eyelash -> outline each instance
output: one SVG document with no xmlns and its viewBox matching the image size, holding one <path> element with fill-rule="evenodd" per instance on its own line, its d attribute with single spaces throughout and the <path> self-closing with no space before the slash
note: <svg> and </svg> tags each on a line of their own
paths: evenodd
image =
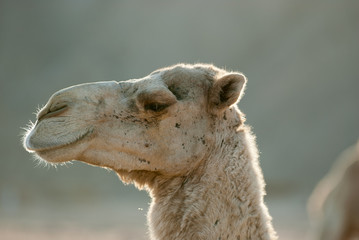
<svg viewBox="0 0 359 240">
<path fill-rule="evenodd" d="M 165 104 L 155 103 L 148 103 L 150 104 L 146 104 L 144 108 L 146 109 L 144 110 L 149 110 L 155 112 L 159 112 L 163 110 L 169 106 Z"/>
</svg>

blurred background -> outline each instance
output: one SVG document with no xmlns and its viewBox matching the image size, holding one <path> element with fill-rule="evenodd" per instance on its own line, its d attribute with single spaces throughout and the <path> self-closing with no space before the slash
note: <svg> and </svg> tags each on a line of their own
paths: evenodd
<svg viewBox="0 0 359 240">
<path fill-rule="evenodd" d="M 146 192 L 122 184 L 114 173 L 75 162 L 66 166 L 57 168 L 40 166 L 22 147 L 21 138 L 22 128 L 35 119 L 36 109 L 42 106 L 55 91 L 74 84 L 104 80 L 124 80 L 143 77 L 158 68 L 182 62 L 190 63 L 203 62 L 243 72 L 249 79 L 245 96 L 238 106 L 247 116 L 247 123 L 253 126 L 261 153 L 261 164 L 267 184 L 266 202 L 273 217 L 274 225 L 281 239 L 311 239 L 312 233 L 306 210 L 307 199 L 318 181 L 324 176 L 340 153 L 359 139 L 359 2 L 352 0 L 270 0 L 240 1 L 236 0 L 126 1 L 65 0 L 61 1 L 33 0 L 1 0 L 0 5 L 0 164 L 0 239 L 147 239 L 146 214 L 150 200 Z"/>
</svg>

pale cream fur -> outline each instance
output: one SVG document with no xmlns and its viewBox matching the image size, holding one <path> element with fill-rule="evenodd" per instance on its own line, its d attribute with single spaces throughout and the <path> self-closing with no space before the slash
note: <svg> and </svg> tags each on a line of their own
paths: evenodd
<svg viewBox="0 0 359 240">
<path fill-rule="evenodd" d="M 143 78 L 119 82 L 101 82 L 74 86 L 55 93 L 38 115 L 38 120 L 25 136 L 24 145 L 27 150 L 52 163 L 78 160 L 94 165 L 110 168 L 117 172 L 122 181 L 148 190 L 152 198 L 148 219 L 151 239 L 201 239 L 206 240 L 243 239 L 277 239 L 267 208 L 263 202 L 264 190 L 264 182 L 258 159 L 258 153 L 254 137 L 249 127 L 245 125 L 243 115 L 236 106 L 245 87 L 246 79 L 241 73 L 229 72 L 210 65 L 201 64 L 191 65 L 181 64 L 158 70 Z"/>
</svg>

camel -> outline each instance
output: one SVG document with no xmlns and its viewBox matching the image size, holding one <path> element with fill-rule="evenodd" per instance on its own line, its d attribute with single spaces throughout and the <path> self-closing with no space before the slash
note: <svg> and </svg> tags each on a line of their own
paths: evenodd
<svg viewBox="0 0 359 240">
<path fill-rule="evenodd" d="M 308 208 L 309 214 L 316 226 L 317 233 L 316 239 L 323 240 L 359 240 L 359 154 L 359 140 L 356 145 L 349 148 L 342 153 L 334 164 L 329 172 L 317 185 L 309 199 L 308 204 Z"/>
<path fill-rule="evenodd" d="M 236 105 L 242 95 L 247 80 L 242 73 L 227 71 L 208 64 L 179 64 L 157 70 L 143 78 L 117 82 L 112 81 L 89 83 L 69 87 L 55 93 L 37 115 L 37 121 L 26 133 L 24 139 L 24 148 L 50 163 L 60 163 L 76 160 L 115 171 L 124 183 L 132 183 L 140 189 L 147 189 L 152 199 L 147 219 L 149 227 L 150 238 L 154 240 L 173 239 L 199 239 L 208 240 L 241 239 L 272 240 L 277 238 L 269 213 L 263 199 L 265 194 L 263 177 L 258 158 L 258 152 L 254 137 L 249 126 L 244 124 L 245 118 Z"/>
</svg>

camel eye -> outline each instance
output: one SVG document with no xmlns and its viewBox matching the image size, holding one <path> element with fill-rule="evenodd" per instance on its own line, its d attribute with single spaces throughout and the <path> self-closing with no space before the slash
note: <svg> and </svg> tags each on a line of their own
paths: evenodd
<svg viewBox="0 0 359 240">
<path fill-rule="evenodd" d="M 145 110 L 149 110 L 155 112 L 159 112 L 163 110 L 169 106 L 166 104 L 162 104 L 154 102 L 155 103 L 149 103 L 144 106 Z"/>
</svg>

